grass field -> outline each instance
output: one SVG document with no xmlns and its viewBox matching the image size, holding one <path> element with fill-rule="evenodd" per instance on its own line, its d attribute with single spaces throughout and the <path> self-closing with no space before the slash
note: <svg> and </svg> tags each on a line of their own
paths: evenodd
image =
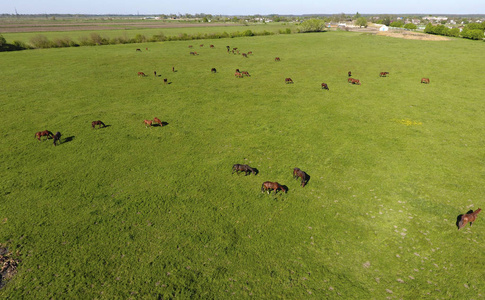
<svg viewBox="0 0 485 300">
<path fill-rule="evenodd" d="M 485 104 L 483 97 L 484 68 L 483 43 L 457 39 L 445 42 L 416 41 L 346 32 L 313 33 L 205 41 L 202 49 L 193 41 L 38 50 L 0 53 L 2 91 L 0 99 L 2 137 L 0 141 L 0 243 L 21 254 L 18 273 L 0 292 L 2 298 L 56 299 L 61 298 L 78 299 L 255 298 L 431 299 L 478 299 L 484 297 L 485 222 L 480 214 L 475 225 L 458 231 L 455 224 L 458 215 L 483 206 Z M 55 148 L 51 141 L 37 142 L 34 133 L 45 129 L 62 132 L 64 141 Z M 262 194 L 260 188 L 263 181 L 276 181 L 289 187 L 288 194 Z M 231 166 L 237 163 L 248 164 L 260 170 L 257 176 L 231 175 Z M 299 167 L 312 177 L 304 189 L 292 177 L 293 167 Z M 169 125 L 145 129 L 142 120 L 158 117 Z M 226 53 L 226 45 L 255 53 L 248 58 Z M 347 71 L 363 82 L 361 86 L 347 85 Z M 234 69 L 248 70 L 252 77 L 234 78 Z M 92 130 L 91 121 L 102 120 L 109 127 Z M 199 56 L 188 55 L 192 43 Z M 430 85 L 419 84 L 422 77 L 430 78 Z M 326 82 L 331 90 L 321 91 L 320 83 Z M 390 71 L 388 78 L 379 78 L 380 71 Z M 140 70 L 151 76 L 141 78 L 136 75 Z M 285 77 L 292 77 L 294 84 L 284 84 Z M 155 69 L 161 77 L 152 76 Z"/>
</svg>

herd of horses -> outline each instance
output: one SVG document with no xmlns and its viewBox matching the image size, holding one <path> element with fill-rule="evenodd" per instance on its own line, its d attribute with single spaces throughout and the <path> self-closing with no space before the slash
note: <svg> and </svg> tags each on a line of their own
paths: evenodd
<svg viewBox="0 0 485 300">
<path fill-rule="evenodd" d="M 277 182 L 265 181 L 261 187 L 261 192 L 268 192 L 269 195 L 273 190 L 276 195 L 278 191 L 282 191 L 287 194 L 288 189 L 287 187 Z M 237 173 L 244 172 L 246 177 L 249 174 L 257 175 L 259 172 L 257 169 L 244 164 L 234 164 L 232 168 L 232 174 Z M 310 176 L 299 168 L 293 168 L 293 178 L 301 180 L 300 187 L 305 187 L 309 180 Z"/>
<path fill-rule="evenodd" d="M 49 138 L 53 139 L 53 143 L 55 147 L 57 144 L 57 142 L 61 143 L 61 134 L 60 132 L 56 132 L 56 134 L 54 134 L 50 131 L 49 130 L 46 130 L 42 131 L 36 132 L 35 137 L 39 140 L 37 141 L 41 141 L 41 137 L 46 137 L 46 139 L 50 139 Z"/>
</svg>

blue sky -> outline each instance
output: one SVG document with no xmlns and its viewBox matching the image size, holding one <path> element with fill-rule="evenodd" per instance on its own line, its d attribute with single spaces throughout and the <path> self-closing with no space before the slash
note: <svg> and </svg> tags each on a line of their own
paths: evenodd
<svg viewBox="0 0 485 300">
<path fill-rule="evenodd" d="M 438 15 L 443 14 L 485 14 L 485 0 L 401 0 L 396 1 L 390 0 L 341 0 L 327 1 L 305 0 L 245 0 L 241 1 L 229 0 L 130 0 L 80 0 L 76 1 L 66 0 L 0 0 L 0 13 L 14 14 L 16 9 L 19 14 L 41 14 L 45 13 L 74 14 L 168 14 L 202 13 L 219 15 L 290 14 L 336 14 L 340 13 L 353 14 L 357 12 L 364 14 L 404 14 L 413 13 Z"/>
</svg>

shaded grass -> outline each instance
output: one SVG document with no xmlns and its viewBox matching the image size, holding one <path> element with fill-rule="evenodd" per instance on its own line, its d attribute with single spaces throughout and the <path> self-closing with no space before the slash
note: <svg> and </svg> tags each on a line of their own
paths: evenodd
<svg viewBox="0 0 485 300">
<path fill-rule="evenodd" d="M 0 240 L 23 254 L 18 275 L 0 292 L 7 297 L 182 298 L 272 297 L 299 298 L 307 296 L 358 298 L 407 297 L 477 297 L 483 282 L 480 216 L 473 227 L 456 232 L 456 216 L 480 205 L 483 147 L 481 86 L 476 84 L 482 77 L 481 44 L 458 40 L 441 43 L 404 40 L 342 32 L 315 34 L 244 38 L 215 41 L 216 49 L 198 48 L 199 56 L 189 56 L 188 42 L 146 44 L 150 51 L 136 54 L 133 45 L 40 50 L 2 54 L 1 80 L 6 83 L 1 99 L 3 137 L 0 141 L 1 154 L 0 219 L 8 218 L 0 227 Z M 41 130 L 60 131 L 73 140 L 54 147 L 48 142 L 37 143 L 32 134 Z M 260 192 L 262 181 L 277 181 L 290 187 L 288 194 L 267 195 Z M 261 170 L 257 176 L 230 175 L 233 163 L 246 163 Z M 304 190 L 291 176 L 292 168 L 299 167 L 312 176 Z M 247 59 L 226 53 L 225 44 L 255 53 Z M 141 122 L 157 116 L 169 126 L 147 129 Z M 360 86 L 347 85 L 346 75 L 349 70 L 364 83 Z M 110 127 L 92 131 L 89 122 L 100 119 Z M 234 69 L 248 70 L 252 77 L 239 79 L 233 77 Z M 421 76 L 431 78 L 431 85 L 420 85 Z M 403 119 L 418 121 L 421 125 L 405 126 Z M 321 91 L 320 82 L 327 82 L 331 91 Z M 389 78 L 378 78 L 380 71 L 390 71 Z M 139 70 L 151 75 L 142 79 L 135 75 Z M 286 76 L 294 79 L 294 85 L 284 85 Z M 167 77 L 172 84 L 164 85 L 162 79 Z M 153 69 L 163 76 L 155 79 Z M 219 73 L 209 73 L 214 66 Z"/>
</svg>

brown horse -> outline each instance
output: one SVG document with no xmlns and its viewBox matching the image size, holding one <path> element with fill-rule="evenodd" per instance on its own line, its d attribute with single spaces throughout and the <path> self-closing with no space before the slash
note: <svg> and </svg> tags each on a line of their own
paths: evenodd
<svg viewBox="0 0 485 300">
<path fill-rule="evenodd" d="M 280 59 L 279 57 L 275 57 L 275 61 L 278 61 L 279 63 Z"/>
<path fill-rule="evenodd" d="M 294 168 L 293 173 L 293 177 L 297 179 L 300 178 L 301 178 L 301 186 L 304 187 L 308 182 L 309 181 L 309 177 L 307 173 L 298 168 Z"/>
<path fill-rule="evenodd" d="M 422 78 L 421 81 L 421 83 L 429 84 L 430 83 L 430 79 L 428 78 Z"/>
<path fill-rule="evenodd" d="M 191 48 L 194 46 L 190 45 L 187 47 Z"/>
<path fill-rule="evenodd" d="M 248 55 L 252 55 L 253 54 L 252 51 L 250 51 L 246 54 Z"/>
<path fill-rule="evenodd" d="M 48 138 L 53 136 L 53 133 L 47 130 L 43 130 L 45 131 L 40 131 L 36 133 L 35 132 L 35 136 L 40 142 L 42 136 L 46 136 Z"/>
<path fill-rule="evenodd" d="M 236 72 L 235 75 L 235 77 L 239 78 L 243 78 L 243 77 L 242 73 Z"/>
<path fill-rule="evenodd" d="M 138 72 L 137 75 L 143 77 L 145 77 L 146 76 L 144 72 Z"/>
<path fill-rule="evenodd" d="M 378 76 L 383 77 L 387 77 L 388 74 L 389 76 L 389 72 L 380 72 L 380 75 Z"/>
<path fill-rule="evenodd" d="M 473 212 L 465 214 L 461 216 L 461 219 L 458 224 L 458 230 L 466 226 L 467 223 L 470 223 L 470 226 L 472 226 L 472 224 L 475 220 L 477 215 L 481 210 L 481 208 L 479 208 Z"/>
<path fill-rule="evenodd" d="M 191 52 L 188 54 L 193 55 L 195 55 L 193 56 L 198 55 L 198 53 L 194 51 L 195 52 Z"/>
<path fill-rule="evenodd" d="M 137 48 L 136 51 L 139 52 L 137 51 L 141 52 L 141 49 Z"/>
<path fill-rule="evenodd" d="M 246 53 L 242 53 L 242 55 L 243 57 L 248 58 L 248 55 Z"/>
<path fill-rule="evenodd" d="M 162 128 L 163 124 L 163 123 L 159 118 L 155 117 L 153 121 L 153 123 L 156 123 L 159 124 Z"/>
<path fill-rule="evenodd" d="M 95 129 L 95 127 L 97 124 L 99 129 L 101 126 L 106 127 L 106 126 L 102 121 L 98 120 L 99 121 L 93 121 L 92 124 L 92 128 Z"/>
<path fill-rule="evenodd" d="M 257 174 L 257 171 L 253 168 L 247 165 L 239 164 L 234 164 L 232 168 L 232 173 L 233 175 L 235 171 L 238 175 L 240 171 L 241 172 L 245 172 L 245 176 L 247 176 L 249 172 L 255 175 Z"/>
<path fill-rule="evenodd" d="M 147 128 L 149 127 L 147 126 L 151 127 L 153 122 L 152 120 L 144 120 L 144 123 L 146 127 Z"/>
<path fill-rule="evenodd" d="M 352 78 L 349 78 L 348 81 L 348 83 L 354 84 L 361 85 L 361 84 L 360 80 Z"/>
<path fill-rule="evenodd" d="M 278 183 L 279 182 L 273 182 L 267 181 L 263 183 L 261 189 L 262 192 L 268 191 L 268 194 L 271 193 L 271 190 L 274 190 L 276 195 L 278 190 L 281 190 L 285 192 L 286 194 L 287 190 L 284 186 L 283 186 Z"/>
<path fill-rule="evenodd" d="M 216 68 L 212 68 L 211 71 L 212 73 L 216 73 L 216 71 L 217 73 Z"/>
<path fill-rule="evenodd" d="M 168 79 L 166 78 L 163 79 L 165 85 L 166 84 L 168 83 Z"/>
<path fill-rule="evenodd" d="M 250 77 L 250 73 L 249 75 L 248 71 L 241 71 L 242 76 L 243 75 L 247 75 L 246 76 Z"/>
<path fill-rule="evenodd" d="M 328 85 L 326 83 L 322 83 L 321 85 L 322 89 L 329 90 Z"/>
<path fill-rule="evenodd" d="M 200 44 L 200 47 L 203 47 L 204 45 L 205 44 Z"/>
<path fill-rule="evenodd" d="M 291 83 L 292 85 L 293 81 L 291 78 L 285 78 L 285 83 L 287 84 Z"/>
<path fill-rule="evenodd" d="M 351 77 L 352 75 L 350 70 L 348 73 L 348 77 Z"/>
<path fill-rule="evenodd" d="M 213 46 L 211 43 L 210 48 L 214 48 L 214 44 Z"/>
<path fill-rule="evenodd" d="M 60 141 L 61 137 L 61 133 L 59 132 L 55 132 L 57 133 L 53 135 L 53 143 L 55 147 L 56 145 L 57 140 L 60 144 L 61 140 Z"/>
</svg>

